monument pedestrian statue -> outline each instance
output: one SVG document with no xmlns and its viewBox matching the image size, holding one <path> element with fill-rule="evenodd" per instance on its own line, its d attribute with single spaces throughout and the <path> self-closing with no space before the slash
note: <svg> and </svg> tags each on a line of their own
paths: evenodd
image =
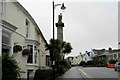
<svg viewBox="0 0 120 80">
<path fill-rule="evenodd" d="M 61 12 L 58 16 L 58 23 L 56 23 L 56 27 L 64 27 L 64 23 L 62 21 L 62 14 Z"/>
<path fill-rule="evenodd" d="M 58 23 L 62 23 L 62 14 L 61 12 L 59 16 L 58 14 Z"/>
</svg>

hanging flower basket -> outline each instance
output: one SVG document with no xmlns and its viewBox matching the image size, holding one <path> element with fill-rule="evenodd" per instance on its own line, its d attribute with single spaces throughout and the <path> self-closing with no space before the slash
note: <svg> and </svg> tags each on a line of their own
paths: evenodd
<svg viewBox="0 0 120 80">
<path fill-rule="evenodd" d="M 13 47 L 13 51 L 14 53 L 22 51 L 22 46 L 18 45 L 16 45 Z"/>
<path fill-rule="evenodd" d="M 30 51 L 28 49 L 24 49 L 22 52 L 22 55 L 29 55 Z"/>
</svg>

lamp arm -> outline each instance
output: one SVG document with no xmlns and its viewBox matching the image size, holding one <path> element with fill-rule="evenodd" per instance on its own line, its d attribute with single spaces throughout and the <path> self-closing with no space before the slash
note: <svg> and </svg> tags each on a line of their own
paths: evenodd
<svg viewBox="0 0 120 80">
<path fill-rule="evenodd" d="M 61 4 L 55 4 L 54 6 L 54 10 L 57 6 L 61 6 Z"/>
</svg>

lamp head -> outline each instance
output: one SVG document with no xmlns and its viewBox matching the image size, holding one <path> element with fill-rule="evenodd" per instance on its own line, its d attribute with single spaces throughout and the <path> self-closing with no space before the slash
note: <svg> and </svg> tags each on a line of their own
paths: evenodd
<svg viewBox="0 0 120 80">
<path fill-rule="evenodd" d="M 66 9 L 66 6 L 65 8 L 64 3 L 62 3 L 61 9 L 64 10 Z"/>
</svg>

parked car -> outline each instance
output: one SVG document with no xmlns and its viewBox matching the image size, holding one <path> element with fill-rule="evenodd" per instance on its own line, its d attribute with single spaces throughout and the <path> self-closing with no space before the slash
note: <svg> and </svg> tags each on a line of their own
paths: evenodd
<svg viewBox="0 0 120 80">
<path fill-rule="evenodd" d="M 120 62 L 116 62 L 115 65 L 115 71 L 120 71 Z"/>
</svg>

